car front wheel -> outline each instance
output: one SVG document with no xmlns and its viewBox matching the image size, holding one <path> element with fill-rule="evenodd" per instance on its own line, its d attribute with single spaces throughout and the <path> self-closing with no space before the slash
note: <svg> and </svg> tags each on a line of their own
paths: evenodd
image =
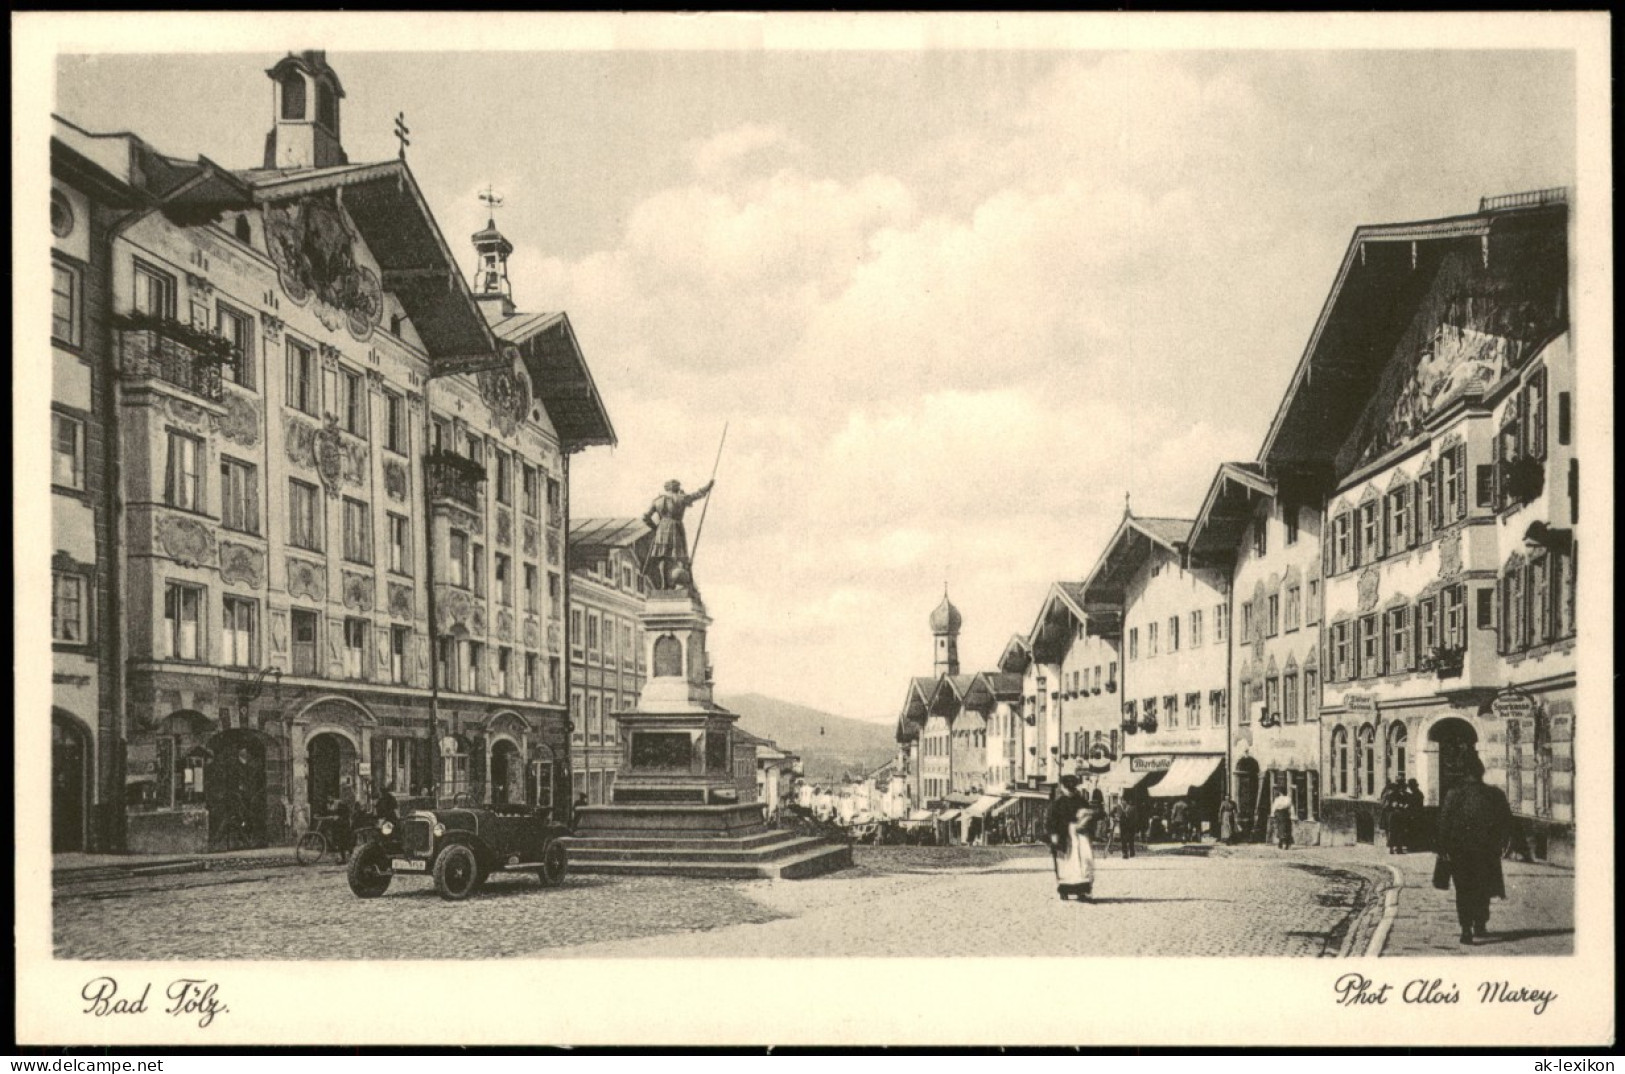
<svg viewBox="0 0 1625 1074">
<path fill-rule="evenodd" d="M 567 853 L 563 844 L 555 841 L 548 846 L 544 852 L 538 874 L 541 884 L 545 887 L 557 886 L 563 882 L 567 869 Z"/>
<path fill-rule="evenodd" d="M 479 886 L 479 869 L 476 857 L 472 849 L 465 845 L 453 845 L 443 850 L 436 860 L 433 873 L 437 891 L 444 900 L 458 901 L 468 898 Z"/>
<path fill-rule="evenodd" d="M 382 847 L 375 844 L 368 844 L 355 853 L 348 866 L 347 877 L 350 888 L 358 898 L 375 898 L 384 894 L 390 886 L 392 875 L 389 859 Z"/>
</svg>

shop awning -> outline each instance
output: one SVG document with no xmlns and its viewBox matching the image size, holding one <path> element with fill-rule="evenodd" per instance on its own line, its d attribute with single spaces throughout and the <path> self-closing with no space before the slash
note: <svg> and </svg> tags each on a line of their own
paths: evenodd
<svg viewBox="0 0 1625 1074">
<path fill-rule="evenodd" d="M 1147 792 L 1153 797 L 1182 797 L 1192 789 L 1204 785 L 1220 764 L 1221 758 L 1217 756 L 1176 757 L 1161 781 Z"/>
<path fill-rule="evenodd" d="M 1153 773 L 1132 771 L 1128 758 L 1124 758 L 1117 761 L 1111 769 L 1099 777 L 1096 786 L 1103 793 L 1120 793 L 1136 786 Z"/>
<path fill-rule="evenodd" d="M 993 795 L 985 795 L 980 797 L 969 807 L 965 811 L 965 817 L 980 817 L 988 814 L 990 810 L 1000 802 L 999 796 Z"/>
<path fill-rule="evenodd" d="M 946 822 L 956 820 L 962 811 L 959 809 L 950 809 L 938 815 L 937 820 Z"/>
<path fill-rule="evenodd" d="M 1000 800 L 998 804 L 989 813 L 989 817 L 998 817 L 1003 815 L 1015 808 L 1021 803 L 1022 799 L 1018 797 L 1009 797 Z"/>
</svg>

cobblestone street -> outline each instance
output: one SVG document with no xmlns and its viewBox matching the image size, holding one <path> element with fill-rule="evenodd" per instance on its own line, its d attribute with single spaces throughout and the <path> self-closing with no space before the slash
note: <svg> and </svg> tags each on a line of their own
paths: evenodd
<svg viewBox="0 0 1625 1074">
<path fill-rule="evenodd" d="M 1379 867 L 1214 850 L 1149 852 L 1131 861 L 1100 859 L 1094 904 L 1062 903 L 1056 899 L 1048 855 L 1035 848 L 858 848 L 855 868 L 817 880 L 788 882 L 573 876 L 558 890 L 542 890 L 532 877 L 495 878 L 484 893 L 464 903 L 445 903 L 424 880 L 399 880 L 381 900 L 352 898 L 339 867 L 246 863 L 240 868 L 174 875 L 92 880 L 59 886 L 54 906 L 57 957 L 125 959 L 316 959 L 556 956 L 575 957 L 862 957 L 955 955 L 1116 956 L 1322 956 L 1362 950 L 1375 918 L 1387 872 Z M 937 924 L 946 914 L 956 921 L 953 949 L 944 952 Z"/>
</svg>

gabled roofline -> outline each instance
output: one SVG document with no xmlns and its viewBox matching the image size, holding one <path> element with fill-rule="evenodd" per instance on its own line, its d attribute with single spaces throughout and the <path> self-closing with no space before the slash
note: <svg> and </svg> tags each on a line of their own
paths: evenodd
<svg viewBox="0 0 1625 1074">
<path fill-rule="evenodd" d="M 1226 485 L 1232 482 L 1243 485 L 1264 497 L 1273 498 L 1278 494 L 1276 483 L 1268 478 L 1246 471 L 1233 462 L 1223 462 L 1217 468 L 1191 530 L 1188 545 L 1193 548 L 1199 543 L 1204 531 L 1211 521 L 1211 513 L 1220 498 Z"/>
<path fill-rule="evenodd" d="M 1431 241 L 1488 235 L 1499 221 L 1507 217 L 1548 213 L 1559 206 L 1566 210 L 1568 204 L 1564 201 L 1460 215 L 1422 221 L 1359 226 L 1355 228 L 1330 290 L 1318 316 L 1286 390 L 1273 417 L 1257 456 L 1259 462 L 1268 462 L 1292 404 L 1309 378 L 1312 364 L 1326 329 L 1339 302 L 1351 270 L 1365 242 Z"/>
<path fill-rule="evenodd" d="M 1177 556 L 1182 555 L 1184 550 L 1178 543 L 1171 543 L 1160 535 L 1140 523 L 1139 519 L 1131 514 L 1126 514 L 1117 529 L 1107 543 L 1083 584 L 1087 600 L 1089 591 L 1095 588 L 1099 582 L 1102 571 L 1106 569 L 1114 551 L 1130 532 L 1137 533 Z"/>
</svg>

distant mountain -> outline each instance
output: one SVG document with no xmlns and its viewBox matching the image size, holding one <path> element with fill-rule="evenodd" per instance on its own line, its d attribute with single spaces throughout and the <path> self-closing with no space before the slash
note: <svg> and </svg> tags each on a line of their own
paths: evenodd
<svg viewBox="0 0 1625 1074">
<path fill-rule="evenodd" d="M 741 716 L 740 727 L 802 757 L 806 779 L 816 782 L 837 781 L 846 773 L 859 778 L 896 756 L 894 730 L 889 724 L 845 718 L 756 693 L 718 697 L 716 702 Z"/>
</svg>

